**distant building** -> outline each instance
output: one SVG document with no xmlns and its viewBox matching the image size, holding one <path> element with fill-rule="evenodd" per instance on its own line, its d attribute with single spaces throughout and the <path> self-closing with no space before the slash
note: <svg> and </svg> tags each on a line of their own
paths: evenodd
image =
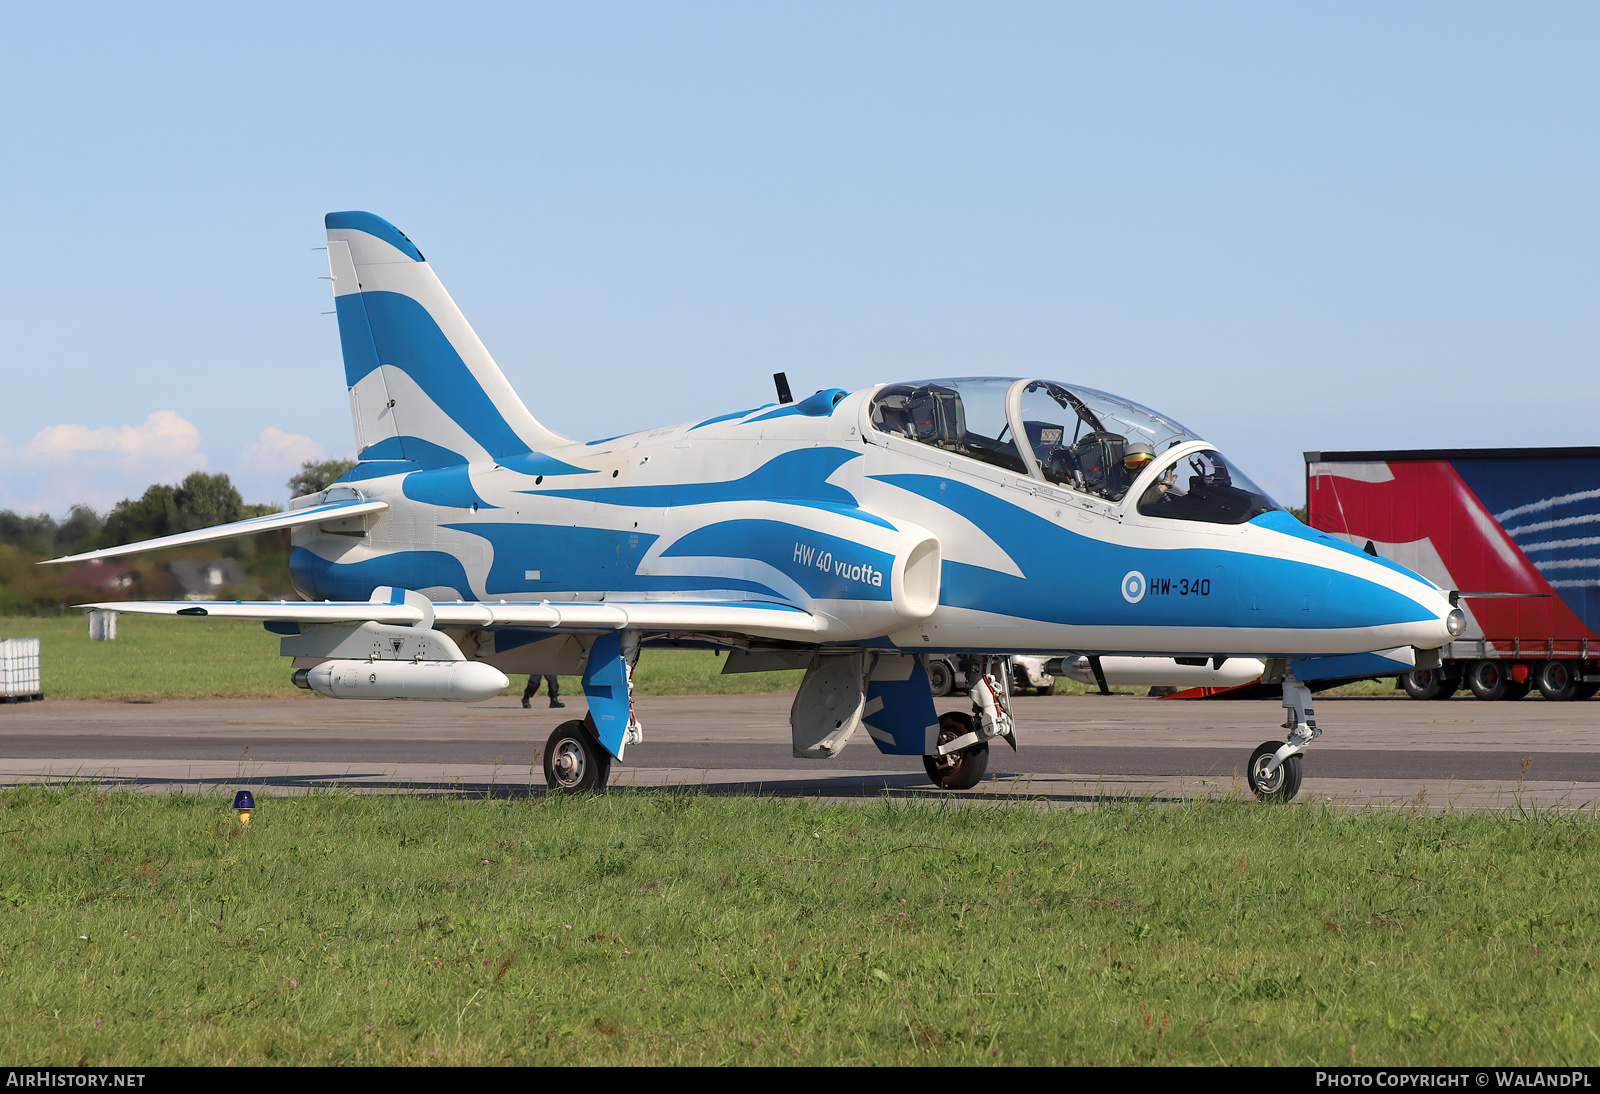
<svg viewBox="0 0 1600 1094">
<path fill-rule="evenodd" d="M 126 594 L 131 592 L 139 575 L 136 567 L 129 564 L 110 563 L 102 560 L 96 560 L 67 572 L 60 580 L 60 584 L 68 588 L 91 589 L 107 595 Z"/>
<path fill-rule="evenodd" d="M 252 595 L 259 593 L 258 587 L 233 559 L 180 559 L 168 563 L 168 570 L 177 586 L 179 597 L 193 601 L 217 600 L 223 589 L 251 590 Z"/>
</svg>

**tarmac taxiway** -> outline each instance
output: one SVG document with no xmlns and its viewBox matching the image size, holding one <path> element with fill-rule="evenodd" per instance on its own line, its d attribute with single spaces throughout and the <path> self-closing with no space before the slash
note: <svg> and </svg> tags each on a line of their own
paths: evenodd
<svg viewBox="0 0 1600 1094">
<path fill-rule="evenodd" d="M 367 791 L 520 794 L 544 790 L 539 751 L 556 724 L 585 712 L 581 694 L 559 710 L 506 697 L 474 705 L 340 701 L 309 697 L 262 700 L 127 702 L 54 700 L 0 707 L 0 785 L 68 781 L 212 793 L 244 786 L 284 794 L 337 786 Z M 1017 698 L 1018 750 L 992 745 L 987 779 L 971 792 L 939 792 L 928 783 L 919 757 L 882 756 L 863 732 L 833 761 L 797 759 L 791 753 L 787 718 L 791 695 L 779 694 L 645 697 L 638 703 L 646 738 L 614 766 L 612 784 L 843 800 L 870 798 L 1017 798 L 1069 807 L 1122 796 L 1171 800 L 1246 794 L 1242 772 L 1251 750 L 1264 740 L 1281 739 L 1282 708 L 1274 701 L 1166 701 L 1126 695 Z M 1316 712 L 1326 735 L 1306 753 L 1301 799 L 1346 805 L 1487 810 L 1534 806 L 1592 810 L 1600 795 L 1600 702 L 1483 702 L 1464 697 L 1432 702 L 1382 697 L 1319 697 Z M 962 709 L 963 700 L 946 700 L 940 709 Z"/>
</svg>

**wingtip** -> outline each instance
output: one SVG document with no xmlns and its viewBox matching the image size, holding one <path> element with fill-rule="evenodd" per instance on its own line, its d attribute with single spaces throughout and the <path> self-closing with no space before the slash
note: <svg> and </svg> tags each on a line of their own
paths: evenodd
<svg viewBox="0 0 1600 1094">
<path fill-rule="evenodd" d="M 41 560 L 34 564 L 41 566 L 46 565 L 80 561 L 86 560 L 98 554 L 100 552 L 88 552 L 75 555 L 61 556 L 56 558 Z"/>
</svg>

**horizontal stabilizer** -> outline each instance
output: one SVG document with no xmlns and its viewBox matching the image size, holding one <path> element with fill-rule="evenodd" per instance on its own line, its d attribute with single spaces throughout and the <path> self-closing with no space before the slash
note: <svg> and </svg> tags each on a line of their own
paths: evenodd
<svg viewBox="0 0 1600 1094">
<path fill-rule="evenodd" d="M 558 631 L 596 631 L 634 629 L 665 631 L 729 632 L 815 643 L 824 624 L 808 612 L 784 605 L 745 602 L 609 601 L 546 603 L 435 602 L 432 606 L 435 627 L 538 627 Z M 408 603 L 267 601 L 261 602 L 218 601 L 111 602 L 78 606 L 130 614 L 205 617 L 293 623 L 375 622 L 408 626 L 423 620 L 423 610 Z"/>
<path fill-rule="evenodd" d="M 46 560 L 40 564 L 79 562 L 141 553 L 165 548 L 191 545 L 233 538 L 286 528 L 325 523 L 382 511 L 388 508 L 388 503 L 375 500 L 346 499 L 307 508 L 265 515 L 231 523 L 114 547 Z"/>
</svg>

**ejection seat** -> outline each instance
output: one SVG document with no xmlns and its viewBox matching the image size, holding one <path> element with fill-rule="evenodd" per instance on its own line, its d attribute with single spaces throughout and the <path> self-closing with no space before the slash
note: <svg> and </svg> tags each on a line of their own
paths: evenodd
<svg viewBox="0 0 1600 1094">
<path fill-rule="evenodd" d="M 1061 446 L 1066 431 L 1062 425 L 1037 421 L 1024 421 L 1023 425 L 1027 441 L 1041 467 L 1046 466 L 1053 451 Z"/>
</svg>

